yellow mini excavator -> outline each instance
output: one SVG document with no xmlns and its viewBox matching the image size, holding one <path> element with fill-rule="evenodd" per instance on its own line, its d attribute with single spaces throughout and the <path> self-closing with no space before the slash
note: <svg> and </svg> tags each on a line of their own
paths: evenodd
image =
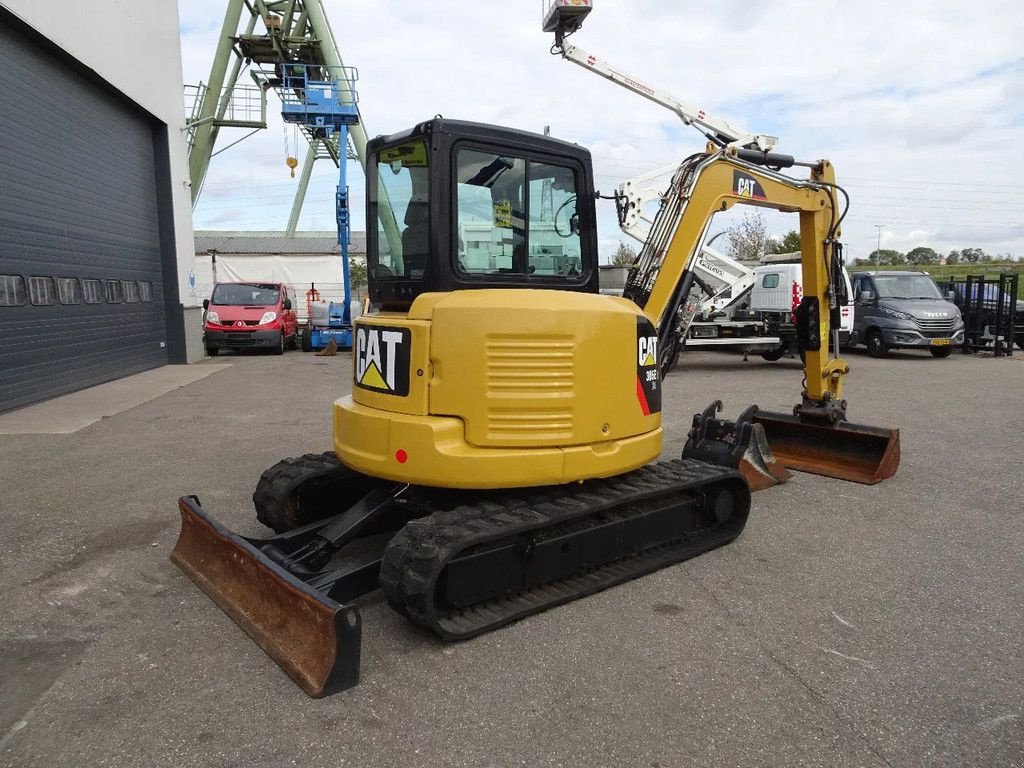
<svg viewBox="0 0 1024 768">
<path fill-rule="evenodd" d="M 392 607 L 446 639 L 463 639 L 723 545 L 739 535 L 747 519 L 751 495 L 742 467 L 779 465 L 870 483 L 891 475 L 898 464 L 898 433 L 847 424 L 841 397 L 846 364 L 828 357 L 829 304 L 836 281 L 838 218 L 832 168 L 826 160 L 813 165 L 808 180 L 796 181 L 764 167 L 792 164 L 783 156 L 713 146 L 684 162 L 673 181 L 678 205 L 664 207 L 631 275 L 625 298 L 599 294 L 592 160 L 584 148 L 549 137 L 473 123 L 434 119 L 368 144 L 368 288 L 379 313 L 361 316 L 355 324 L 353 391 L 334 404 L 334 451 L 284 461 L 264 473 L 253 496 L 258 518 L 280 534 L 268 540 L 248 539 L 228 531 L 202 509 L 195 495 L 181 498 L 182 530 L 171 558 L 313 696 L 358 682 L 361 618 L 352 600 L 380 586 Z M 690 280 L 686 267 L 711 215 L 739 203 L 799 213 L 805 294 L 797 315 L 807 384 L 797 415 L 749 412 L 737 422 L 718 421 L 711 410 L 697 419 L 686 452 L 693 457 L 654 463 L 663 449 L 658 345 Z"/>
<path fill-rule="evenodd" d="M 311 696 L 355 686 L 359 677 L 362 620 L 355 599 L 380 587 L 391 607 L 445 639 L 467 638 L 724 545 L 740 534 L 748 518 L 752 488 L 783 478 L 788 467 L 861 482 L 878 482 L 897 471 L 899 432 L 849 424 L 841 394 L 847 364 L 828 355 L 830 316 L 838 312 L 840 192 L 828 161 L 808 162 L 809 178 L 797 181 L 778 170 L 796 164 L 792 157 L 716 139 L 680 166 L 622 296 L 600 295 L 593 176 L 590 153 L 578 145 L 517 130 L 437 118 L 367 144 L 367 253 L 370 297 L 380 311 L 358 317 L 354 327 L 352 394 L 333 403 L 333 451 L 284 460 L 263 473 L 253 496 L 257 517 L 279 534 L 269 539 L 246 538 L 226 529 L 202 508 L 196 495 L 179 499 L 183 527 L 171 558 Z M 768 414 L 751 407 L 735 422 L 716 419 L 714 405 L 695 419 L 683 458 L 657 462 L 662 446 L 660 351 L 694 279 L 689 267 L 713 214 L 740 203 L 798 214 L 805 294 L 795 315 L 805 359 L 805 391 L 793 414 Z"/>
</svg>

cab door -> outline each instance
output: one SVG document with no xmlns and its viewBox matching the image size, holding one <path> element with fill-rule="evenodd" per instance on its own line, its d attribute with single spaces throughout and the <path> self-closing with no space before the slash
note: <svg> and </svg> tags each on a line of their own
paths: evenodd
<svg viewBox="0 0 1024 768">
<path fill-rule="evenodd" d="M 856 297 L 855 290 L 851 282 L 850 276 L 844 266 L 842 272 L 848 299 L 847 303 L 841 307 L 841 320 L 840 329 L 842 333 L 846 334 L 848 339 L 855 327 Z"/>
<path fill-rule="evenodd" d="M 875 313 L 875 288 L 869 276 L 865 275 L 857 275 L 853 282 L 853 290 L 855 298 L 855 329 L 861 342 L 865 337 L 865 332 Z M 861 294 L 866 292 L 870 294 L 871 298 L 863 300 Z"/>
<path fill-rule="evenodd" d="M 294 336 L 297 332 L 297 311 L 295 307 L 296 302 L 294 289 L 290 286 L 285 285 L 283 288 L 284 301 L 288 302 L 288 309 L 283 308 L 283 331 L 286 336 Z"/>
</svg>

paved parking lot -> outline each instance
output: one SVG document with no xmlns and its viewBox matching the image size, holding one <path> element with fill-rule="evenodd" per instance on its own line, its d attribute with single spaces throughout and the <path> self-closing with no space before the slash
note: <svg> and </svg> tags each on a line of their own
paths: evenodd
<svg viewBox="0 0 1024 768">
<path fill-rule="evenodd" d="M 903 462 L 895 479 L 873 488 L 798 474 L 790 484 L 759 493 L 745 534 L 726 548 L 459 645 L 445 645 L 405 623 L 373 595 L 365 605 L 363 684 L 326 700 L 310 700 L 166 558 L 178 533 L 177 496 L 193 491 L 222 521 L 244 533 L 259 533 L 249 498 L 260 471 L 282 457 L 329 447 L 329 403 L 350 388 L 350 360 L 290 353 L 284 357 L 226 356 L 230 367 L 71 434 L 0 436 L 4 535 L 0 543 L 0 585 L 5 602 L 0 633 L 0 766 L 646 766 L 1024 766 L 1024 515 L 1024 475 L 1018 438 L 1024 425 L 1024 359 L 903 354 L 881 362 L 854 352 L 848 391 L 851 419 L 902 428 Z M 799 397 L 800 365 L 702 353 L 686 355 L 665 384 L 666 456 L 678 455 L 691 415 L 718 396 L 734 416 L 749 402 L 787 410 Z"/>
</svg>

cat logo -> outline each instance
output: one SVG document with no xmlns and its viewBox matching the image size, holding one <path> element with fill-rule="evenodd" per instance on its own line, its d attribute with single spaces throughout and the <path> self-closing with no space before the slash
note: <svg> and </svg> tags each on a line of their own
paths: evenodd
<svg viewBox="0 0 1024 768">
<path fill-rule="evenodd" d="M 645 368 L 655 366 L 657 357 L 656 351 L 657 347 L 657 336 L 643 336 L 638 339 L 638 367 Z"/>
<path fill-rule="evenodd" d="M 373 391 L 402 396 L 406 396 L 409 391 L 409 374 L 411 346 L 411 334 L 410 329 L 363 325 L 357 324 L 355 350 L 355 382 L 357 386 Z"/>
<path fill-rule="evenodd" d="M 661 411 L 660 371 L 658 363 L 658 339 L 655 328 L 647 318 L 638 315 L 637 320 L 637 359 L 636 396 L 642 413 L 646 416 Z"/>
<path fill-rule="evenodd" d="M 734 170 L 734 177 L 733 192 L 739 197 L 758 200 L 768 200 L 763 188 L 760 184 L 754 177 L 739 170 Z"/>
</svg>

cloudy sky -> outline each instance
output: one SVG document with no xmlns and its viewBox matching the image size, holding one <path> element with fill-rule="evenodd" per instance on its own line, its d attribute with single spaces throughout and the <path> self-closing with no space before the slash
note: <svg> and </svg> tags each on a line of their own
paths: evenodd
<svg viewBox="0 0 1024 768">
<path fill-rule="evenodd" d="M 968 246 L 1024 257 L 1024 16 L 1015 2 L 803 2 L 754 3 L 720 0 L 712 5 L 661 0 L 596 0 L 594 13 L 570 41 L 650 83 L 748 130 L 780 136 L 779 149 L 803 159 L 830 158 L 853 201 L 843 232 L 849 258 L 864 257 L 875 248 L 880 224 L 882 246 L 902 251 L 925 244 L 943 253 Z M 620 181 L 677 161 L 703 147 L 703 137 L 667 111 L 547 52 L 552 41 L 540 30 L 541 0 L 455 2 L 451 0 L 324 0 L 344 62 L 358 68 L 360 110 L 370 136 L 401 130 L 436 114 L 538 131 L 550 125 L 552 134 L 591 148 L 599 188 L 609 194 Z M 195 215 L 196 229 L 284 229 L 296 184 L 285 165 L 287 135 L 276 115 L 269 129 L 214 157 Z M 220 0 L 179 0 L 185 83 L 206 81 L 224 14 Z M 318 162 L 299 229 L 332 229 L 335 167 Z M 606 259 L 621 239 L 611 202 L 598 202 L 602 255 Z M 365 221 L 361 173 L 350 163 L 355 229 Z M 795 216 L 769 215 L 769 229 L 780 234 L 795 227 Z M 222 130 L 218 150 L 244 133 Z"/>
</svg>

